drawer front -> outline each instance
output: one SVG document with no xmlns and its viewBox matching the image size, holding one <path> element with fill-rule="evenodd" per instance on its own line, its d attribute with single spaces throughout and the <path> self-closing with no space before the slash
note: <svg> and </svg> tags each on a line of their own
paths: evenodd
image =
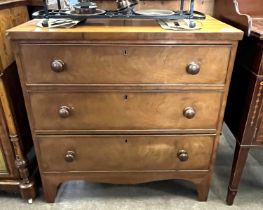
<svg viewBox="0 0 263 210">
<path fill-rule="evenodd" d="M 212 136 L 185 136 L 180 136 L 68 136 L 38 137 L 37 139 L 39 150 L 39 158 L 41 165 L 43 171 L 116 171 L 141 170 L 207 170 L 209 167 L 214 142 Z"/>
<path fill-rule="evenodd" d="M 103 92 L 71 93 L 66 94 L 58 93 L 43 93 L 30 93 L 30 98 L 35 128 L 37 130 L 137 130 L 160 129 L 216 129 L 222 96 L 222 92 L 165 92 L 161 93 L 151 92 L 130 92 L 126 93 L 118 92 Z"/>
<path fill-rule="evenodd" d="M 227 68 L 231 48 L 228 46 L 131 46 L 69 45 L 21 45 L 21 54 L 23 66 L 26 77 L 26 82 L 30 84 L 182 84 L 187 83 L 200 84 L 204 83 L 209 84 L 224 84 L 225 82 Z M 191 69 L 187 68 L 190 63 Z M 198 72 L 198 65 L 201 70 Z"/>
</svg>

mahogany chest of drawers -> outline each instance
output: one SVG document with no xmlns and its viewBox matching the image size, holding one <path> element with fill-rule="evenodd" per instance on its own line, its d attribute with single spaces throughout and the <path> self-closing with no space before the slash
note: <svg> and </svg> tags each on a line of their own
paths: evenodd
<svg viewBox="0 0 263 210">
<path fill-rule="evenodd" d="M 122 184 L 133 184 L 168 179 L 183 179 L 193 181 L 197 186 L 199 200 L 203 201 L 207 199 L 214 160 L 221 129 L 229 83 L 238 40 L 242 38 L 242 32 L 210 17 L 202 22 L 203 27 L 200 31 L 182 32 L 166 31 L 160 28 L 155 21 L 116 21 L 96 20 L 73 29 L 45 29 L 35 28 L 36 20 L 9 30 L 9 36 L 13 42 L 21 80 L 39 165 L 46 202 L 54 202 L 58 185 L 64 181 L 74 179 L 85 179 L 91 181 Z"/>
</svg>

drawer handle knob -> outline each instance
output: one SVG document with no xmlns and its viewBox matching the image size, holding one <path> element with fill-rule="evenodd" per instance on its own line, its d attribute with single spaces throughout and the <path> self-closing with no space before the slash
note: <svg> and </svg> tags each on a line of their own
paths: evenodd
<svg viewBox="0 0 263 210">
<path fill-rule="evenodd" d="M 65 68 L 65 63 L 61 60 L 55 60 L 51 62 L 51 69 L 55 72 L 62 72 Z"/>
<path fill-rule="evenodd" d="M 183 112 L 184 117 L 188 118 L 186 119 L 191 119 L 195 117 L 196 113 L 194 109 L 191 107 L 186 107 Z"/>
<path fill-rule="evenodd" d="M 192 62 L 189 64 L 188 65 L 186 69 L 187 73 L 193 75 L 195 75 L 199 73 L 200 71 L 200 65 L 194 62 Z"/>
<path fill-rule="evenodd" d="M 179 150 L 177 154 L 178 159 L 181 161 L 187 161 L 189 157 L 187 151 L 183 150 Z"/>
<path fill-rule="evenodd" d="M 66 118 L 70 116 L 70 112 L 71 108 L 67 106 L 61 106 L 59 110 L 59 116 L 62 118 Z"/>
<path fill-rule="evenodd" d="M 75 159 L 75 152 L 73 151 L 67 151 L 66 155 L 65 156 L 65 161 L 68 162 L 73 162 Z"/>
</svg>

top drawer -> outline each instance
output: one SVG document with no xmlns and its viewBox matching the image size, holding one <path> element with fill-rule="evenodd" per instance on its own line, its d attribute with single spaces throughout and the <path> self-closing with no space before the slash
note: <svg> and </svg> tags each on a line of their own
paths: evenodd
<svg viewBox="0 0 263 210">
<path fill-rule="evenodd" d="M 131 46 L 92 45 L 31 45 L 25 44 L 21 46 L 21 55 L 23 68 L 25 72 L 26 80 L 27 84 L 203 84 L 224 84 L 227 70 L 231 47 L 227 45 L 217 46 L 181 45 L 173 46 L 169 45 L 165 46 L 139 46 Z"/>
</svg>

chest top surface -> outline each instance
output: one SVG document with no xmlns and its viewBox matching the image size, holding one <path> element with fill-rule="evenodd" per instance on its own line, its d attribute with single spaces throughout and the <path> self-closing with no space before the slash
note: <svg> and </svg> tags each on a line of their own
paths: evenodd
<svg viewBox="0 0 263 210">
<path fill-rule="evenodd" d="M 242 31 L 215 19 L 215 18 L 209 16 L 204 20 L 199 20 L 198 23 L 203 27 L 199 30 L 189 31 L 183 31 L 163 30 L 155 20 L 115 20 L 97 19 L 89 20 L 82 24 L 74 28 L 66 29 L 57 28 L 55 29 L 41 28 L 36 26 L 36 23 L 40 20 L 32 20 L 26 23 L 8 30 L 8 34 L 11 39 L 16 40 L 74 40 L 85 41 L 108 40 L 137 40 L 135 41 L 144 40 L 240 40 L 244 36 Z"/>
</svg>

